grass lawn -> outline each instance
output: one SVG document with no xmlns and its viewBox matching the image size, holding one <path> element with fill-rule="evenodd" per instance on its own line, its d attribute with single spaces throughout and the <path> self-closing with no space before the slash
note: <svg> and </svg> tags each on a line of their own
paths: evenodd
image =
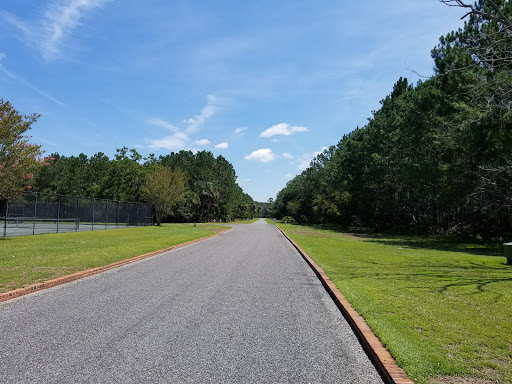
<svg viewBox="0 0 512 384">
<path fill-rule="evenodd" d="M 256 219 L 241 220 L 229 222 L 226 224 L 251 224 L 261 219 L 259 218 L 254 218 Z"/>
<path fill-rule="evenodd" d="M 225 226 L 202 225 L 195 227 L 191 224 L 164 224 L 160 227 L 155 226 L 83 232 L 0 238 L 0 293 L 32 284 L 80 271 L 108 264 L 211 235 L 225 229 Z"/>
<path fill-rule="evenodd" d="M 418 383 L 512 383 L 512 266 L 507 265 L 501 247 L 457 244 L 431 238 L 363 236 L 301 226 L 278 224 L 282 229 L 306 251 L 324 270 L 358 312 L 362 314 L 377 335 L 414 381 Z"/>
</svg>

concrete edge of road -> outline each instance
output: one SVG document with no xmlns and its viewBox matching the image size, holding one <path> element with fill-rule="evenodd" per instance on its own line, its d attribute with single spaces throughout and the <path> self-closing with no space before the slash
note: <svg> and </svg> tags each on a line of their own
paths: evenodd
<svg viewBox="0 0 512 384">
<path fill-rule="evenodd" d="M 228 228 L 212 235 L 193 240 L 164 249 L 155 251 L 116 262 L 103 266 L 81 271 L 75 273 L 39 283 L 33 284 L 29 286 L 5 292 L 0 294 L 0 303 L 15 299 L 25 295 L 77 280 L 116 268 L 132 263 L 158 255 L 190 245 L 197 243 L 222 234 L 232 230 L 232 228 Z"/>
<path fill-rule="evenodd" d="M 405 372 L 397 364 L 395 360 L 390 353 L 376 336 L 364 319 L 351 305 L 344 296 L 329 278 L 322 268 L 316 264 L 313 260 L 301 247 L 285 234 L 283 230 L 276 225 L 276 227 L 283 235 L 296 249 L 313 270 L 353 330 L 370 359 L 379 372 L 386 383 L 395 384 L 415 384 L 408 377 Z"/>
</svg>

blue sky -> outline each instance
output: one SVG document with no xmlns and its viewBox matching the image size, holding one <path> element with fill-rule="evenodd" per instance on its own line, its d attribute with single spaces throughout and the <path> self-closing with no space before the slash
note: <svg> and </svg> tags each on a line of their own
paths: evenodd
<svg viewBox="0 0 512 384">
<path fill-rule="evenodd" d="M 212 151 L 216 155 L 222 155 L 235 166 L 239 185 L 256 200 L 263 201 L 274 196 L 291 179 L 302 171 L 319 151 L 338 142 L 343 135 L 364 124 L 401 75 L 415 83 L 419 78 L 411 69 L 426 76 L 433 75 L 430 53 L 440 36 L 461 26 L 461 9 L 448 7 L 435 0 L 362 0 L 358 1 L 268 0 L 241 1 L 227 0 L 16 0 L 0 4 L 0 95 L 24 114 L 38 113 L 42 115 L 31 131 L 34 142 L 42 145 L 47 154 L 57 152 L 65 156 L 103 152 L 111 158 L 120 147 L 136 148 L 143 156 L 153 153 L 158 156 L 183 149 Z"/>
</svg>

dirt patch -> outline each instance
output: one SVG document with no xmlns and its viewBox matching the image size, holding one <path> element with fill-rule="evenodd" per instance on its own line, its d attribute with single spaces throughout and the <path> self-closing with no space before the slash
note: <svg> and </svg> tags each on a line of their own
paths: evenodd
<svg viewBox="0 0 512 384">
<path fill-rule="evenodd" d="M 0 286 L 0 293 L 7 292 L 14 289 L 21 287 L 21 284 L 17 281 L 12 281 Z"/>
</svg>

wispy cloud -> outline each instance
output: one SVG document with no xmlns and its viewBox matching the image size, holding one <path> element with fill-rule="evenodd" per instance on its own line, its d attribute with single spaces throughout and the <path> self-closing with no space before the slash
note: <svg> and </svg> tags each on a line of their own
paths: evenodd
<svg viewBox="0 0 512 384">
<path fill-rule="evenodd" d="M 299 164 L 298 163 L 297 169 L 302 171 L 309 167 L 310 164 L 313 159 L 314 158 L 328 148 L 326 147 L 322 147 L 321 150 L 317 151 L 313 153 L 307 153 L 302 155 Z"/>
<path fill-rule="evenodd" d="M 80 25 L 85 16 L 94 9 L 102 7 L 111 0 L 53 0 L 48 7 L 44 10 L 42 19 L 32 23 L 23 20 L 8 12 L 1 12 L 0 17 L 5 23 L 15 28 L 24 42 L 31 47 L 40 51 L 43 58 L 48 61 L 54 60 L 63 56 L 62 52 L 63 46 L 73 33 Z"/>
<path fill-rule="evenodd" d="M 59 56 L 61 52 L 61 47 L 63 43 L 68 37 L 80 24 L 80 20 L 92 9 L 102 7 L 109 0 L 72 0 L 70 1 L 59 1 L 52 4 L 45 13 L 43 20 L 43 28 L 44 32 L 43 37 L 42 53 L 44 58 L 48 60 Z"/>
<path fill-rule="evenodd" d="M 213 95 L 209 95 L 207 105 L 202 108 L 199 114 L 187 119 L 183 120 L 181 124 L 176 125 L 160 118 L 154 117 L 147 119 L 147 123 L 158 127 L 167 129 L 175 133 L 172 135 L 157 139 L 147 139 L 146 142 L 148 147 L 152 149 L 166 149 L 170 150 L 193 149 L 197 150 L 198 147 L 205 147 L 210 145 L 211 141 L 204 138 L 195 140 L 191 136 L 198 131 L 201 126 L 206 122 L 209 117 L 213 116 L 217 109 L 217 98 Z"/>
<path fill-rule="evenodd" d="M 0 63 L 0 72 L 10 78 L 14 80 L 18 83 L 32 90 L 47 99 L 51 101 L 60 106 L 65 106 L 66 104 L 44 91 L 33 85 L 32 83 L 18 75 L 8 70 Z"/>
<path fill-rule="evenodd" d="M 228 149 L 229 147 L 229 143 L 227 142 L 223 142 L 221 143 L 220 143 L 216 145 L 215 146 L 216 149 Z"/>
<path fill-rule="evenodd" d="M 148 118 L 148 123 L 150 123 L 152 125 L 164 128 L 172 131 L 175 132 L 179 131 L 179 128 L 168 122 L 159 118 L 150 118 L 149 120 Z"/>
<path fill-rule="evenodd" d="M 25 22 L 14 15 L 8 12 L 0 11 L 0 18 L 5 24 L 15 28 L 24 38 L 30 40 L 33 34 L 32 30 Z"/>
<path fill-rule="evenodd" d="M 244 131 L 245 131 L 249 128 L 245 127 L 238 127 L 240 128 L 236 128 L 234 132 L 235 132 L 236 135 L 240 137 L 244 135 L 245 134 Z"/>
<path fill-rule="evenodd" d="M 195 140 L 194 143 L 195 145 L 202 146 L 202 147 L 207 146 L 211 144 L 210 140 L 206 139 L 202 139 L 198 140 Z"/>
<path fill-rule="evenodd" d="M 307 128 L 299 126 L 292 126 L 286 123 L 280 123 L 269 128 L 264 131 L 260 134 L 260 137 L 267 138 L 277 135 L 281 135 L 288 136 L 298 132 L 304 132 L 308 130 Z"/>
<path fill-rule="evenodd" d="M 0 63 L 6 56 L 6 54 L 2 52 L 0 52 Z"/>
<path fill-rule="evenodd" d="M 179 150 L 187 148 L 189 141 L 188 136 L 181 132 L 174 133 L 176 134 L 157 139 L 147 139 L 147 146 L 152 149 L 158 149 Z"/>
<path fill-rule="evenodd" d="M 272 161 L 276 159 L 276 156 L 269 147 L 265 149 L 259 149 L 249 154 L 244 157 L 245 160 L 263 162 L 261 163 L 266 163 Z"/>
<path fill-rule="evenodd" d="M 287 159 L 293 159 L 294 157 L 294 156 L 290 154 L 285 152 L 285 153 L 282 154 L 283 157 Z"/>
<path fill-rule="evenodd" d="M 187 132 L 192 133 L 196 132 L 199 128 L 199 127 L 203 125 L 207 119 L 211 117 L 216 113 L 218 106 L 217 98 L 213 95 L 208 95 L 208 102 L 206 106 L 202 108 L 201 112 L 197 115 L 184 121 L 188 124 L 187 128 Z"/>
</svg>

